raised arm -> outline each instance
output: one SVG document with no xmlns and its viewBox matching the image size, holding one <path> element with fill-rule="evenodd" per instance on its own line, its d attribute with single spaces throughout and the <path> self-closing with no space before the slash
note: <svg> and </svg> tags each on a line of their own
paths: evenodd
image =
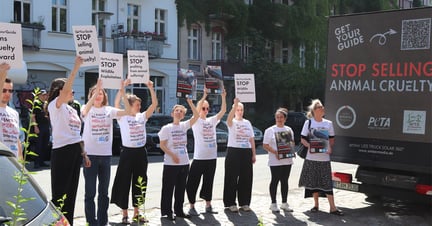
<svg viewBox="0 0 432 226">
<path fill-rule="evenodd" d="M 0 91 L 2 91 L 4 87 L 5 80 L 7 76 L 7 72 L 10 68 L 10 65 L 6 63 L 2 63 L 1 65 L 0 63 Z M 2 98 L 3 94 L 3 92 L 0 92 L 0 99 Z"/>
<path fill-rule="evenodd" d="M 226 112 L 226 92 L 224 88 L 221 94 L 221 96 L 222 102 L 220 111 L 217 114 L 217 119 L 219 120 L 223 117 Z"/>
<path fill-rule="evenodd" d="M 188 98 L 187 97 L 187 102 L 192 111 L 193 115 L 191 119 L 190 120 L 190 126 L 191 126 L 196 122 L 199 117 L 199 112 L 198 112 L 196 107 L 194 105 L 192 99 Z"/>
<path fill-rule="evenodd" d="M 202 107 L 202 105 L 206 99 L 208 94 L 209 90 L 205 88 L 203 92 L 203 96 L 202 97 L 197 103 L 197 104 L 196 108 L 198 112 L 199 112 Z"/>
<path fill-rule="evenodd" d="M 60 91 L 58 99 L 56 103 L 56 107 L 59 108 L 62 104 L 66 103 L 71 99 L 70 96 L 72 92 L 72 86 L 74 82 L 76 75 L 79 69 L 83 62 L 83 59 L 79 56 L 78 55 L 75 59 L 75 62 L 74 67 L 69 76 L 67 79 L 67 80 L 63 87 Z"/>
<path fill-rule="evenodd" d="M 99 93 L 102 88 L 102 80 L 100 79 L 99 78 L 96 85 L 96 89 L 93 92 L 93 93 L 88 101 L 84 107 L 83 109 L 82 107 L 81 114 L 84 118 L 93 106 L 93 104 L 96 98 L 99 94 Z"/>
<path fill-rule="evenodd" d="M 153 82 L 149 80 L 147 84 L 147 86 L 149 90 L 151 98 L 152 101 L 150 106 L 147 108 L 146 113 L 146 117 L 147 119 L 150 118 L 156 109 L 158 105 L 158 102 L 156 94 L 154 89 Z"/>
<path fill-rule="evenodd" d="M 232 125 L 232 120 L 233 120 L 235 116 L 235 112 L 238 106 L 239 100 L 240 99 L 236 98 L 234 99 L 234 103 L 231 110 L 230 111 L 227 118 L 227 123 L 228 127 L 231 127 Z"/>
<path fill-rule="evenodd" d="M 130 79 L 126 79 L 125 81 L 122 81 L 122 83 L 121 87 L 117 93 L 115 101 L 115 106 L 116 108 L 120 108 L 120 99 L 123 99 L 124 105 L 124 110 L 121 110 L 117 113 L 119 117 L 131 114 L 131 107 L 128 100 L 127 101 L 127 96 L 124 88 L 130 84 Z"/>
</svg>

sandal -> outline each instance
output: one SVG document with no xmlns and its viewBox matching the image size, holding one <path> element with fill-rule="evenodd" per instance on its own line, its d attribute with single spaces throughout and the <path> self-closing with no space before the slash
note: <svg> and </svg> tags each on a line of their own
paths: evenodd
<svg viewBox="0 0 432 226">
<path fill-rule="evenodd" d="M 124 224 L 127 225 L 131 223 L 128 221 L 128 216 L 123 216 L 121 224 Z"/>
<path fill-rule="evenodd" d="M 343 216 L 344 214 L 341 210 L 337 209 L 335 211 L 331 211 L 330 214 L 336 215 L 339 216 Z"/>
<path fill-rule="evenodd" d="M 318 207 L 314 206 L 316 207 L 314 207 L 309 211 L 316 213 L 314 212 L 318 212 Z"/>
<path fill-rule="evenodd" d="M 146 217 L 141 215 L 137 215 L 133 217 L 133 222 L 144 223 L 148 223 L 149 221 L 145 218 Z"/>
</svg>

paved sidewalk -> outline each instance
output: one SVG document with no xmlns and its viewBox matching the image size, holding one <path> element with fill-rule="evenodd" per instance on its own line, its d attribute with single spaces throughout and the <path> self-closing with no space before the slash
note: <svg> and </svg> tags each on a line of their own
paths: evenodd
<svg viewBox="0 0 432 226">
<path fill-rule="evenodd" d="M 323 210 L 317 213 L 313 213 L 309 211 L 313 204 L 312 199 L 302 199 L 304 190 L 300 188 L 289 191 L 288 203 L 294 211 L 290 213 L 282 211 L 273 214 L 269 208 L 270 204 L 270 199 L 268 195 L 262 194 L 253 194 L 251 206 L 252 211 L 246 212 L 241 210 L 237 213 L 233 213 L 227 209 L 224 209 L 222 200 L 213 200 L 212 204 L 217 214 L 211 214 L 203 213 L 198 216 L 193 217 L 189 219 L 177 218 L 174 222 L 160 217 L 160 208 L 147 209 L 145 214 L 150 222 L 146 225 L 231 225 L 243 225 L 245 226 L 256 225 L 260 222 L 266 225 L 316 225 L 316 223 L 308 221 L 311 218 L 319 217 L 321 225 L 334 225 L 335 220 L 340 222 L 340 217 L 328 214 L 328 203 L 326 199 L 320 200 Z M 120 213 L 109 216 L 110 225 L 121 225 L 122 214 Z M 198 212 L 205 212 L 205 201 L 199 201 L 195 205 Z M 340 196 L 350 195 L 348 191 L 337 191 L 335 195 L 338 200 L 346 199 Z M 75 225 L 85 225 L 85 218 L 79 217 L 74 220 Z M 189 208 L 186 202 L 183 208 L 186 214 Z M 129 213 L 130 219 L 133 215 L 133 210 L 129 209 Z M 136 222 L 130 225 L 137 225 Z M 343 206 L 341 209 L 344 210 Z"/>
</svg>

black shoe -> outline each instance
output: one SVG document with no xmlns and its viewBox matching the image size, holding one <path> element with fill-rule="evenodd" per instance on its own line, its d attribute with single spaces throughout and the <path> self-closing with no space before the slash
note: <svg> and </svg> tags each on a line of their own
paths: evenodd
<svg viewBox="0 0 432 226">
<path fill-rule="evenodd" d="M 190 218 L 192 217 L 188 214 L 186 214 L 183 212 L 179 213 L 176 213 L 176 217 L 185 218 Z"/>
<path fill-rule="evenodd" d="M 175 218 L 174 214 L 168 214 L 163 216 L 162 215 L 162 219 L 166 219 L 170 221 L 174 221 L 175 219 Z"/>
</svg>

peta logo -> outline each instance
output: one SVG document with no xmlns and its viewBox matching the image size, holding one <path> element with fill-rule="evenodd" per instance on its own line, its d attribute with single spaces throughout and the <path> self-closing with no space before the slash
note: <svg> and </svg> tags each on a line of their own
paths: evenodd
<svg viewBox="0 0 432 226">
<path fill-rule="evenodd" d="M 372 115 L 369 119 L 368 124 L 368 128 L 371 129 L 390 129 L 391 123 L 391 118 L 385 117 L 372 117 Z"/>
</svg>

